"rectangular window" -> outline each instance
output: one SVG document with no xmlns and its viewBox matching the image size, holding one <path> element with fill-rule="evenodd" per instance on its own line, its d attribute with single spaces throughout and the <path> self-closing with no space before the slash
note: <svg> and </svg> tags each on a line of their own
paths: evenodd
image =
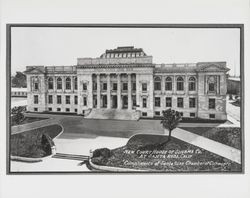
<svg viewBox="0 0 250 198">
<path fill-rule="evenodd" d="M 86 91 L 87 89 L 87 83 L 83 83 L 83 91 Z"/>
<path fill-rule="evenodd" d="M 143 108 L 146 108 L 147 106 L 147 99 L 145 98 L 143 98 Z"/>
<path fill-rule="evenodd" d="M 70 108 L 66 108 L 66 112 L 70 112 Z"/>
<path fill-rule="evenodd" d="M 38 95 L 34 95 L 34 104 L 38 104 Z"/>
<path fill-rule="evenodd" d="M 35 82 L 34 85 L 34 90 L 38 90 L 38 82 Z"/>
<path fill-rule="evenodd" d="M 52 111 L 52 108 L 48 108 L 48 111 Z"/>
<path fill-rule="evenodd" d="M 70 104 L 70 96 L 68 95 L 66 95 L 65 102 L 66 104 Z"/>
<path fill-rule="evenodd" d="M 155 116 L 160 116 L 160 111 L 155 111 Z"/>
<path fill-rule="evenodd" d="M 147 91 L 147 83 L 142 83 L 142 91 L 145 92 Z"/>
<path fill-rule="evenodd" d="M 123 91 L 127 91 L 128 89 L 128 83 L 124 83 L 121 85 L 123 85 L 122 89 Z"/>
<path fill-rule="evenodd" d="M 75 76 L 74 83 L 74 89 L 77 90 L 78 88 L 77 76 L 76 78 Z"/>
<path fill-rule="evenodd" d="M 166 107 L 172 107 L 172 98 L 170 97 L 166 97 Z"/>
<path fill-rule="evenodd" d="M 161 82 L 154 82 L 154 90 L 159 90 L 157 91 L 161 90 Z"/>
<path fill-rule="evenodd" d="M 38 110 L 38 108 L 34 108 L 34 111 L 37 112 Z"/>
<path fill-rule="evenodd" d="M 95 82 L 93 82 L 93 90 L 97 90 L 97 83 Z"/>
<path fill-rule="evenodd" d="M 48 84 L 48 89 L 53 89 L 53 81 L 49 81 Z"/>
<path fill-rule="evenodd" d="M 76 114 L 78 110 L 77 109 L 73 110 L 75 111 Z"/>
<path fill-rule="evenodd" d="M 58 95 L 57 98 L 57 104 L 61 104 L 61 95 Z"/>
<path fill-rule="evenodd" d="M 190 117 L 195 117 L 195 113 L 190 113 Z"/>
<path fill-rule="evenodd" d="M 74 104 L 77 105 L 78 103 L 78 96 L 74 96 Z"/>
<path fill-rule="evenodd" d="M 66 79 L 66 90 L 70 90 L 71 88 L 71 79 Z"/>
<path fill-rule="evenodd" d="M 102 90 L 106 91 L 107 89 L 107 83 L 103 83 L 102 86 Z"/>
<path fill-rule="evenodd" d="M 160 107 L 161 105 L 161 98 L 159 97 L 155 97 L 155 107 Z"/>
<path fill-rule="evenodd" d="M 211 99 L 210 97 L 209 102 L 209 109 L 215 109 L 215 99 Z"/>
<path fill-rule="evenodd" d="M 196 99 L 194 98 L 189 98 L 189 107 L 191 108 L 195 108 L 196 106 Z"/>
<path fill-rule="evenodd" d="M 112 90 L 115 91 L 117 90 L 117 83 L 113 83 Z"/>
<path fill-rule="evenodd" d="M 61 108 L 57 108 L 57 112 L 60 112 L 61 110 Z"/>
<path fill-rule="evenodd" d="M 209 83 L 209 87 L 208 85 L 209 89 L 209 91 L 214 92 L 215 90 L 215 83 Z"/>
<path fill-rule="evenodd" d="M 136 91 L 136 82 L 132 82 L 132 91 Z"/>
<path fill-rule="evenodd" d="M 165 90 L 167 91 L 171 91 L 172 89 L 172 82 L 166 82 L 165 85 Z"/>
<path fill-rule="evenodd" d="M 189 91 L 195 91 L 195 82 L 189 82 Z"/>
<path fill-rule="evenodd" d="M 87 106 L 87 97 L 83 97 L 83 106 Z"/>
<path fill-rule="evenodd" d="M 147 117 L 147 112 L 142 112 L 142 116 L 145 117 Z"/>
<path fill-rule="evenodd" d="M 177 98 L 177 107 L 179 108 L 183 108 L 183 98 Z"/>
<path fill-rule="evenodd" d="M 48 102 L 49 104 L 53 104 L 53 95 L 49 95 L 48 98 Z"/>
<path fill-rule="evenodd" d="M 184 89 L 184 83 L 182 82 L 177 82 L 177 91 L 183 91 Z"/>
<path fill-rule="evenodd" d="M 215 114 L 209 114 L 209 118 L 211 119 L 215 119 Z"/>
</svg>

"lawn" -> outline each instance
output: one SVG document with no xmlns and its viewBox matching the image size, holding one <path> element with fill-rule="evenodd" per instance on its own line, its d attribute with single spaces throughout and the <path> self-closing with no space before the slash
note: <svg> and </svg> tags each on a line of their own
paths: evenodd
<svg viewBox="0 0 250 198">
<path fill-rule="evenodd" d="M 11 140 L 11 147 L 10 149 L 11 155 L 16 156 L 35 158 L 44 157 L 51 154 L 50 153 L 48 147 L 47 148 L 48 144 L 53 144 L 53 143 L 52 139 L 56 137 L 62 130 L 62 127 L 59 125 L 49 125 L 51 126 L 42 127 L 37 129 L 31 130 L 16 134 L 11 135 L 10 142 Z"/>
<path fill-rule="evenodd" d="M 21 123 L 20 125 L 34 122 L 46 119 L 48 119 L 48 118 L 34 117 L 25 117 L 25 118 Z M 17 125 L 12 119 L 11 126 L 16 126 Z"/>
<path fill-rule="evenodd" d="M 196 134 L 219 142 L 235 148 L 241 150 L 241 128 L 237 127 L 222 127 L 218 128 L 204 127 L 180 127 L 180 128 Z"/>
<path fill-rule="evenodd" d="M 106 162 L 102 165 L 114 167 L 129 168 L 143 170 L 155 171 L 172 172 L 200 172 L 198 171 L 207 172 L 241 172 L 241 165 L 215 154 L 190 144 L 182 141 L 173 137 L 165 146 L 160 149 L 156 149 L 155 145 L 163 142 L 168 140 L 168 136 L 158 135 L 141 134 L 132 137 L 125 146 L 111 150 L 111 155 Z M 94 158 L 92 158 L 92 162 L 95 162 Z"/>
</svg>

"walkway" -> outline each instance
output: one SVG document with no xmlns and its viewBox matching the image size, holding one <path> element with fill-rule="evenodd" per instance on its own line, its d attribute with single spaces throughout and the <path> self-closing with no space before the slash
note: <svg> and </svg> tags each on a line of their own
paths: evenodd
<svg viewBox="0 0 250 198">
<path fill-rule="evenodd" d="M 232 147 L 228 146 L 223 144 L 209 139 L 195 134 L 179 128 L 178 128 L 174 130 L 173 129 L 172 136 L 177 138 L 181 140 L 196 146 L 204 149 L 211 152 L 231 160 L 237 163 L 241 164 L 241 151 Z M 164 133 L 168 135 L 168 131 L 166 129 Z"/>
</svg>

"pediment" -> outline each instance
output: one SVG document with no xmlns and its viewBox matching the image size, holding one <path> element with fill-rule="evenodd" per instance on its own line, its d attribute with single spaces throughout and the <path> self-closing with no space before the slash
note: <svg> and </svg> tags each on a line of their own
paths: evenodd
<svg viewBox="0 0 250 198">
<path fill-rule="evenodd" d="M 28 69 L 23 73 L 30 74 L 42 74 L 45 72 L 40 69 L 35 67 L 34 68 L 30 68 Z"/>
<path fill-rule="evenodd" d="M 226 72 L 230 70 L 226 67 L 218 64 L 203 64 L 205 65 L 200 65 L 197 70 L 197 71 L 212 72 L 217 72 L 221 71 Z"/>
</svg>

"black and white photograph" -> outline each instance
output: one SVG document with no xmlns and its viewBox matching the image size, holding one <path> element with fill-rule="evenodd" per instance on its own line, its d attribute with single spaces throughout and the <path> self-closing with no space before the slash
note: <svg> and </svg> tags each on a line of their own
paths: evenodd
<svg viewBox="0 0 250 198">
<path fill-rule="evenodd" d="M 97 24 L 69 25 L 7 24 L 8 77 L 9 130 L 7 132 L 7 151 L 8 165 L 7 170 L 8 174 L 27 173 L 79 173 L 127 173 L 131 174 L 142 173 L 187 173 L 191 174 L 206 173 L 244 173 L 244 129 L 243 122 L 244 94 L 242 89 L 243 83 L 243 24 L 196 25 L 140 24 Z"/>
</svg>

